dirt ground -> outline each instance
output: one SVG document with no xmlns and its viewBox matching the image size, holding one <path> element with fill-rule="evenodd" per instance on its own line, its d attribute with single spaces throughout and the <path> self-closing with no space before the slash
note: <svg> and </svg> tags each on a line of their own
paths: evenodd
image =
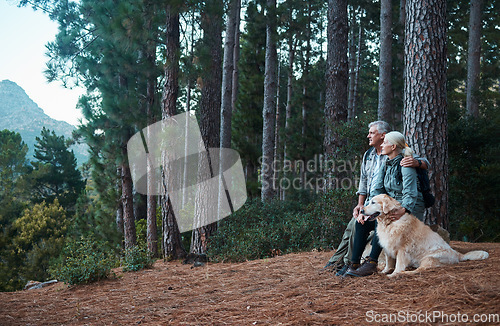
<svg viewBox="0 0 500 326">
<path fill-rule="evenodd" d="M 40 289 L 7 293 L 0 293 L 0 325 L 7 325 L 204 325 L 336 325 L 355 324 L 359 325 L 388 324 L 419 324 L 454 325 L 466 320 L 472 325 L 481 320 L 487 324 L 500 324 L 497 318 L 500 313 L 500 243 L 472 243 L 452 242 L 452 246 L 460 252 L 481 249 L 489 252 L 490 258 L 484 261 L 463 262 L 446 268 L 429 270 L 420 274 L 392 279 L 379 275 L 356 279 L 351 278 L 341 279 L 322 269 L 332 252 L 307 252 L 242 263 L 212 263 L 196 268 L 176 262 L 157 261 L 152 269 L 126 273 L 116 270 L 117 277 L 92 284 L 69 287 L 60 283 Z"/>
</svg>

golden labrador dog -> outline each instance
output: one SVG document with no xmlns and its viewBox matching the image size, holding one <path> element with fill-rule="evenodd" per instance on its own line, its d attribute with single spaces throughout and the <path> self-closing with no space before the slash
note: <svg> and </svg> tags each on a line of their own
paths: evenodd
<svg viewBox="0 0 500 326">
<path fill-rule="evenodd" d="M 407 213 L 397 220 L 392 220 L 388 215 L 389 212 L 400 207 L 400 203 L 396 200 L 387 195 L 383 194 L 374 197 L 364 209 L 364 214 L 369 215 L 371 220 L 378 219 L 377 231 L 380 245 L 384 248 L 386 259 L 385 269 L 381 272 L 387 274 L 394 268 L 394 272 L 388 276 L 395 276 L 401 273 L 416 273 L 428 268 L 436 267 L 448 264 L 455 264 L 461 261 L 472 260 L 482 260 L 488 258 L 488 253 L 484 251 L 472 251 L 465 254 L 461 254 L 450 247 L 442 238 L 428 226 L 414 216 Z M 418 268 L 413 271 L 404 271 L 409 265 Z"/>
</svg>

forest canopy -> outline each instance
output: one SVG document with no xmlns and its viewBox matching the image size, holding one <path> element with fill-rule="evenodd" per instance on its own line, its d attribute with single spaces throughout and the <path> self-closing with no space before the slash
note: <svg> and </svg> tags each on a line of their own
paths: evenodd
<svg viewBox="0 0 500 326">
<path fill-rule="evenodd" d="M 19 4 L 46 12 L 59 26 L 58 35 L 47 46 L 47 81 L 61 81 L 68 87 L 78 84 L 87 90 L 77 104 L 86 119 L 74 134 L 74 141 L 88 144 L 91 159 L 78 169 L 67 140 L 44 128 L 38 140 L 35 162 L 26 160 L 26 147 L 17 133 L 0 131 L 0 195 L 2 228 L 0 269 L 2 290 L 18 289 L 28 279 L 49 277 L 50 266 L 59 266 L 65 258 L 58 254 L 89 237 L 116 254 L 142 245 L 153 258 L 180 259 L 188 253 L 218 257 L 235 247 L 227 256 L 245 255 L 245 248 L 259 248 L 260 252 L 248 253 L 253 258 L 265 256 L 279 243 L 282 252 L 335 246 L 355 206 L 360 160 L 369 146 L 366 140 L 369 121 L 384 120 L 405 135 L 410 146 L 430 160 L 430 183 L 438 202 L 426 212 L 426 224 L 438 224 L 449 230 L 453 239 L 472 241 L 498 241 L 500 229 L 496 220 L 500 179 L 499 144 L 499 6 L 498 1 L 433 0 L 427 6 L 418 1 L 302 1 L 296 0 L 160 1 L 156 0 L 96 1 L 21 0 Z M 135 192 L 127 159 L 127 143 L 130 137 L 154 122 L 187 112 L 197 117 L 205 148 L 231 147 L 240 153 L 249 201 L 240 211 L 226 220 L 180 234 L 168 195 L 148 196 Z M 327 170 L 298 165 L 321 160 L 345 164 L 345 169 Z M 329 175 L 339 182 L 310 187 L 311 179 L 325 181 Z M 262 188 L 273 181 L 276 187 Z M 420 18 L 415 12 L 428 13 Z"/>
</svg>

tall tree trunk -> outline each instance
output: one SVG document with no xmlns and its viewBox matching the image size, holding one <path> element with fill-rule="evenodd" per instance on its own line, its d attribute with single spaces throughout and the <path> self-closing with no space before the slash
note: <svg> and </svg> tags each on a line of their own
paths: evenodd
<svg viewBox="0 0 500 326">
<path fill-rule="evenodd" d="M 307 129 L 307 125 L 308 97 L 309 71 L 310 52 L 311 46 L 310 42 L 311 34 L 311 11 L 310 4 L 308 1 L 307 6 L 308 13 L 307 14 L 307 19 L 308 19 L 305 33 L 306 41 L 306 50 L 304 64 L 303 74 L 302 79 L 303 83 L 302 96 L 302 127 L 301 134 L 302 138 L 301 141 L 302 143 L 301 158 L 303 162 L 307 162 L 306 161 L 307 134 L 306 136 Z M 301 177 L 302 185 L 304 186 L 306 182 L 306 168 L 301 170 Z"/>
<path fill-rule="evenodd" d="M 236 0 L 237 9 L 236 10 L 235 34 L 235 41 L 233 57 L 233 65 L 232 88 L 232 96 L 231 103 L 233 113 L 236 109 L 237 95 L 238 95 L 239 75 L 238 65 L 240 53 L 240 24 L 241 4 L 241 0 Z"/>
<path fill-rule="evenodd" d="M 363 30 L 360 22 L 358 35 L 358 39 L 357 54 L 355 72 L 353 95 L 352 110 L 352 117 L 356 116 L 357 99 L 359 80 L 359 74 L 361 63 L 361 57 L 362 47 L 363 45 L 362 40 L 364 36 Z"/>
<path fill-rule="evenodd" d="M 223 13 L 222 3 L 218 1 L 212 0 L 206 2 L 201 21 L 201 26 L 204 33 L 203 42 L 203 46 L 209 49 L 209 54 L 206 59 L 206 65 L 202 79 L 201 101 L 200 106 L 200 127 L 201 135 L 205 144 L 205 148 L 217 148 L 220 144 L 221 89 L 222 75 L 222 27 L 223 23 L 222 19 Z M 208 238 L 217 231 L 217 223 L 212 223 L 193 230 L 190 252 L 198 254 L 206 253 Z M 207 196 L 213 195 L 217 196 L 219 194 L 208 194 L 204 193 L 204 189 L 197 189 L 196 200 L 195 216 L 202 216 L 203 212 L 207 205 L 202 202 L 208 198 Z M 207 162 L 204 156 L 208 155 L 208 153 L 200 153 L 200 162 Z M 208 156 L 208 163 L 211 164 L 211 160 Z M 212 172 L 209 177 L 215 177 Z M 201 176 L 200 177 L 205 178 L 208 176 Z"/>
<path fill-rule="evenodd" d="M 165 79 L 161 106 L 162 110 L 162 119 L 168 119 L 176 114 L 176 103 L 178 95 L 179 53 L 179 6 L 168 5 L 166 9 L 166 44 L 169 44 L 166 48 L 166 62 L 164 71 Z M 163 228 L 163 255 L 168 259 L 176 259 L 185 256 L 185 251 L 183 247 L 178 226 L 169 196 L 166 192 L 168 185 L 174 177 L 167 167 L 169 166 L 168 161 L 168 153 L 162 153 L 162 160 L 164 168 L 162 179 L 164 192 L 160 198 Z"/>
<path fill-rule="evenodd" d="M 190 53 L 189 60 L 193 61 L 195 57 L 194 53 L 195 45 L 195 25 L 196 21 L 195 17 L 195 13 L 196 12 L 192 11 L 191 24 L 191 34 L 190 41 L 186 36 L 186 49 L 190 48 Z M 184 161 L 183 177 L 182 186 L 183 184 L 182 195 L 182 202 L 181 206 L 184 210 L 187 199 L 187 187 L 189 175 L 188 174 L 188 160 Z M 189 71 L 188 71 L 186 91 L 186 113 L 190 114 L 191 108 L 191 97 L 193 85 L 193 77 Z M 185 157 L 189 156 L 188 155 L 189 145 L 189 120 L 191 119 L 186 119 L 185 131 L 185 149 L 184 147 Z"/>
<path fill-rule="evenodd" d="M 431 163 L 430 175 L 431 187 L 436 198 L 436 204 L 425 215 L 426 224 L 435 224 L 436 222 L 444 228 L 448 228 L 448 144 L 446 82 L 446 0 L 434 0 L 423 2 L 419 0 L 407 0 L 405 34 L 405 66 L 404 95 L 404 131 L 407 142 L 418 154 L 426 156 Z"/>
<path fill-rule="evenodd" d="M 123 215 L 124 229 L 124 239 L 125 249 L 129 249 L 136 245 L 136 234 L 134 210 L 133 187 L 131 173 L 127 158 L 127 149 L 126 142 L 131 138 L 131 133 L 128 127 L 123 127 L 121 138 L 122 159 L 121 168 L 121 182 Z M 117 78 L 118 82 L 118 88 L 121 94 L 120 95 L 124 97 L 128 97 L 128 80 L 126 76 L 122 74 L 118 74 Z"/>
<path fill-rule="evenodd" d="M 482 0 L 470 0 L 470 7 L 469 31 L 468 48 L 468 58 L 467 62 L 468 66 L 467 75 L 467 115 L 474 117 L 479 117 L 479 84 L 480 66 L 481 44 L 481 28 Z"/>
<path fill-rule="evenodd" d="M 237 19 L 238 1 L 236 0 L 231 0 L 229 4 L 228 20 L 225 38 L 222 83 L 221 112 L 221 123 L 220 148 L 231 148 L 231 128 L 232 106 L 232 96 L 233 84 L 232 80 L 234 67 L 234 59 L 235 35 Z"/>
<path fill-rule="evenodd" d="M 392 126 L 394 130 L 402 130 L 403 117 L 404 87 L 394 87 L 393 98 L 393 115 L 392 120 L 393 124 Z M 397 43 L 398 49 L 402 49 L 397 52 L 393 58 L 397 59 L 398 64 L 400 63 L 404 66 L 404 44 L 405 12 L 406 0 L 400 0 L 399 14 L 398 21 L 397 29 L 396 33 L 398 34 Z M 396 77 L 393 79 L 402 85 L 404 80 L 404 67 L 401 69 L 395 69 L 394 76 Z"/>
<path fill-rule="evenodd" d="M 147 244 L 148 252 L 154 257 L 158 257 L 158 245 L 157 222 L 156 216 L 157 210 L 157 201 L 155 195 L 148 195 L 147 198 Z M 153 178 L 150 176 L 154 173 L 152 165 L 148 162 L 147 170 L 148 176 L 148 193 L 153 193 L 155 186 L 153 183 Z"/>
<path fill-rule="evenodd" d="M 123 203 L 121 197 L 120 197 L 117 204 L 116 215 L 116 220 L 117 230 L 122 234 L 124 234 L 124 230 L 123 209 Z M 121 167 L 120 165 L 117 169 L 117 180 L 120 180 L 116 185 L 116 188 L 119 189 L 120 193 L 121 193 Z"/>
<path fill-rule="evenodd" d="M 290 126 L 292 105 L 293 85 L 293 67 L 295 58 L 295 54 L 296 42 L 291 35 L 288 44 L 289 42 L 289 48 L 288 55 L 289 53 L 288 64 L 287 92 L 287 97 L 285 117 L 285 129 L 284 136 L 285 134 L 284 145 L 284 149 L 283 153 L 284 163 L 283 170 L 285 170 L 285 161 L 288 155 L 287 146 L 290 142 Z M 286 201 L 286 191 L 284 188 L 282 191 L 282 199 Z"/>
<path fill-rule="evenodd" d="M 349 49 L 348 53 L 349 61 L 349 83 L 348 90 L 349 88 L 348 99 L 348 120 L 351 121 L 354 116 L 353 104 L 354 100 L 354 90 L 356 70 L 356 54 L 355 39 L 355 35 L 354 28 L 356 24 L 352 23 L 350 27 L 349 34 L 350 35 L 349 42 Z M 356 15 L 354 12 L 351 18 L 351 22 L 356 22 Z"/>
<path fill-rule="evenodd" d="M 157 221 L 156 212 L 157 214 L 157 202 L 155 192 L 156 185 L 153 178 L 154 172 L 154 168 L 151 161 L 148 160 L 147 165 L 147 185 L 148 189 L 146 214 L 147 226 L 147 245 L 148 251 L 152 257 L 158 257 L 158 244 Z M 156 122 L 156 119 L 154 110 L 156 94 L 156 76 L 148 71 L 146 91 L 146 108 L 147 124 L 150 125 Z M 148 64 L 149 71 L 153 71 L 156 67 L 156 42 L 152 36 L 146 43 L 146 47 L 145 51 Z M 152 21 L 155 9 L 152 3 L 145 3 L 146 21 L 145 28 L 152 33 L 153 23 Z"/>
<path fill-rule="evenodd" d="M 274 157 L 274 161 L 278 163 L 282 161 L 282 154 L 280 144 L 280 86 L 280 65 L 278 61 L 277 84 L 276 107 L 275 130 L 275 138 Z M 276 193 L 281 200 L 281 189 L 279 185 L 279 181 L 280 175 L 279 170 L 274 170 L 274 180 L 276 180 Z"/>
<path fill-rule="evenodd" d="M 325 98 L 325 127 L 324 142 L 325 160 L 336 159 L 336 154 L 339 148 L 343 147 L 343 143 L 338 133 L 335 129 L 347 121 L 348 112 L 348 62 L 347 58 L 348 42 L 347 0 L 328 0 L 328 21 L 327 36 L 328 40 L 327 53 L 327 64 Z M 325 189 L 331 188 L 332 184 L 328 180 Z M 331 175 L 331 171 L 326 171 L 328 179 Z"/>
<path fill-rule="evenodd" d="M 273 178 L 274 174 L 273 169 L 274 148 L 275 120 L 276 95 L 277 79 L 277 50 L 276 45 L 277 41 L 276 18 L 275 14 L 276 8 L 276 0 L 267 0 L 266 29 L 266 44 L 265 67 L 264 92 L 263 119 L 262 159 L 262 188 L 261 197 L 262 201 L 269 201 L 274 197 L 275 193 L 273 186 Z"/>
<path fill-rule="evenodd" d="M 136 245 L 136 233 L 134 211 L 133 202 L 133 198 L 132 181 L 130 169 L 127 163 L 125 161 L 121 166 L 122 194 L 123 219 L 124 225 L 124 229 L 125 249 L 129 249 Z M 123 150 L 123 157 L 126 158 L 127 154 L 126 146 L 124 146 L 122 152 Z M 124 138 L 128 139 L 131 137 L 126 137 Z"/>
<path fill-rule="evenodd" d="M 392 62 L 392 0 L 380 0 L 381 7 L 380 20 L 381 31 L 380 32 L 380 48 L 379 71 L 379 90 L 378 113 L 378 119 L 391 123 L 392 117 L 392 84 L 391 80 Z"/>
<path fill-rule="evenodd" d="M 233 81 L 232 81 L 234 69 L 234 52 L 236 32 L 237 17 L 238 15 L 237 11 L 239 8 L 238 0 L 231 0 L 229 4 L 229 11 L 227 15 L 228 17 L 224 47 L 222 82 L 221 109 L 220 124 L 220 148 L 231 148 L 231 129 L 232 109 L 233 105 L 232 101 Z M 223 151 L 220 151 L 219 164 L 219 192 L 218 196 L 219 210 L 226 197 L 229 203 L 231 199 L 225 196 L 228 196 L 225 191 L 227 187 L 224 177 L 225 156 Z"/>
</svg>

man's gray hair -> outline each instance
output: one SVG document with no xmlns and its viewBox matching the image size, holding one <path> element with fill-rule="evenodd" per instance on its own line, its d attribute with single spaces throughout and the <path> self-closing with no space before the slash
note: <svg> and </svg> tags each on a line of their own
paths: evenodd
<svg viewBox="0 0 500 326">
<path fill-rule="evenodd" d="M 391 130 L 389 125 L 387 122 L 383 121 L 373 121 L 375 122 L 371 122 L 368 126 L 370 129 L 373 125 L 374 126 L 376 127 L 378 132 L 381 133 L 387 133 Z"/>
</svg>

